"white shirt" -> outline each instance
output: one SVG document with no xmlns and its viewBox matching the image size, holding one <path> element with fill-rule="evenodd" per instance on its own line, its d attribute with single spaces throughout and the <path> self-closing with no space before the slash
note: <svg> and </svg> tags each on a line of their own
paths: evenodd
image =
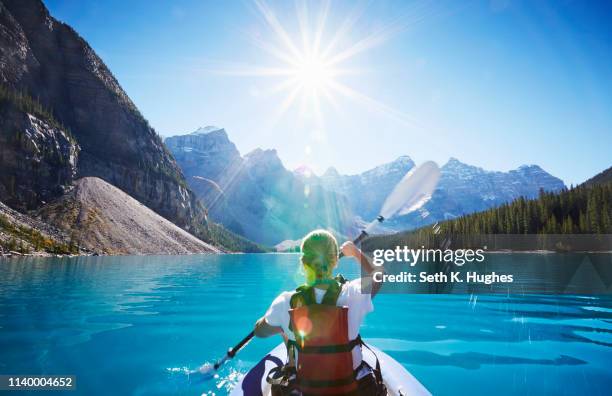
<svg viewBox="0 0 612 396">
<path fill-rule="evenodd" d="M 337 301 L 337 306 L 344 306 L 348 307 L 348 335 L 350 340 L 355 339 L 359 334 L 359 330 L 365 316 L 374 309 L 372 302 L 371 293 L 361 293 L 361 278 L 343 284 L 342 289 Z M 289 317 L 290 304 L 290 300 L 295 291 L 285 291 L 274 300 L 264 316 L 266 321 L 269 325 L 282 327 L 283 331 L 291 340 L 295 340 L 294 333 L 289 329 L 290 315 Z M 357 347 L 352 350 L 354 368 L 358 367 L 362 360 L 361 353 L 361 348 Z M 315 288 L 315 296 L 317 304 L 321 302 L 326 290 Z"/>
</svg>

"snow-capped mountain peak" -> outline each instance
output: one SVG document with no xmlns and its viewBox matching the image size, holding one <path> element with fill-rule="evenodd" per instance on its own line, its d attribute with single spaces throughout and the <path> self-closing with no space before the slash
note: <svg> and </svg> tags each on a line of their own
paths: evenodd
<svg viewBox="0 0 612 396">
<path fill-rule="evenodd" d="M 199 127 L 198 129 L 191 133 L 191 135 L 197 135 L 208 134 L 215 131 L 225 131 L 223 130 L 225 129 L 214 126 L 208 126 L 204 127 Z"/>
<path fill-rule="evenodd" d="M 338 171 L 334 166 L 330 167 L 323 173 L 322 177 L 325 178 L 337 177 L 340 175 Z"/>
</svg>

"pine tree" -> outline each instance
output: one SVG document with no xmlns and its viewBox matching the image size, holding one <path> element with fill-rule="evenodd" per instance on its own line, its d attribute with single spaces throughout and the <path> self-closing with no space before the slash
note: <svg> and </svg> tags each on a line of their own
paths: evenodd
<svg viewBox="0 0 612 396">
<path fill-rule="evenodd" d="M 510 203 L 503 204 L 499 207 L 440 223 L 441 234 L 452 235 L 485 234 L 555 234 L 592 233 L 605 234 L 612 233 L 612 183 L 585 186 L 581 185 L 557 193 L 540 191 L 538 198 L 530 200 L 521 197 Z M 419 235 L 425 240 L 429 227 L 418 230 Z"/>
</svg>

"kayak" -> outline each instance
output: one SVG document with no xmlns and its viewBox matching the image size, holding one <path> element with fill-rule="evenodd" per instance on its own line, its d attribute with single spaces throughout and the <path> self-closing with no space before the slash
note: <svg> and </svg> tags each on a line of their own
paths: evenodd
<svg viewBox="0 0 612 396">
<path fill-rule="evenodd" d="M 431 394 L 421 383 L 400 364 L 388 355 L 374 347 L 369 346 L 374 353 L 366 348 L 362 349 L 363 358 L 370 366 L 375 367 L 376 361 L 375 353 L 380 362 L 383 379 L 388 391 L 388 395 L 397 396 L 427 396 Z M 271 394 L 270 386 L 266 381 L 269 372 L 272 368 L 283 365 L 287 360 L 287 353 L 285 344 L 280 344 L 269 353 L 252 368 L 251 368 L 234 388 L 229 396 L 267 396 Z"/>
</svg>

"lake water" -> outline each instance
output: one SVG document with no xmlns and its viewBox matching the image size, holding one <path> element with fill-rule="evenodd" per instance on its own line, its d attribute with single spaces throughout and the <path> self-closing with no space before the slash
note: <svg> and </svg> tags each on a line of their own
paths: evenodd
<svg viewBox="0 0 612 396">
<path fill-rule="evenodd" d="M 77 376 L 77 392 L 65 392 L 72 395 L 178 395 L 225 394 L 234 381 L 278 342 L 278 338 L 254 341 L 220 372 L 220 377 L 207 382 L 185 375 L 184 369 L 193 368 L 223 355 L 227 348 L 241 339 L 280 291 L 294 288 L 302 278 L 297 270 L 298 255 L 259 255 L 106 257 L 0 260 L 0 374 L 73 374 Z M 530 296 L 410 295 L 388 294 L 375 297 L 375 310 L 367 319 L 362 331 L 364 337 L 399 361 L 435 395 L 469 394 L 474 395 L 607 395 L 612 387 L 612 298 L 608 296 Z M 339 270 L 349 278 L 358 275 L 357 265 L 343 258 Z"/>
</svg>

